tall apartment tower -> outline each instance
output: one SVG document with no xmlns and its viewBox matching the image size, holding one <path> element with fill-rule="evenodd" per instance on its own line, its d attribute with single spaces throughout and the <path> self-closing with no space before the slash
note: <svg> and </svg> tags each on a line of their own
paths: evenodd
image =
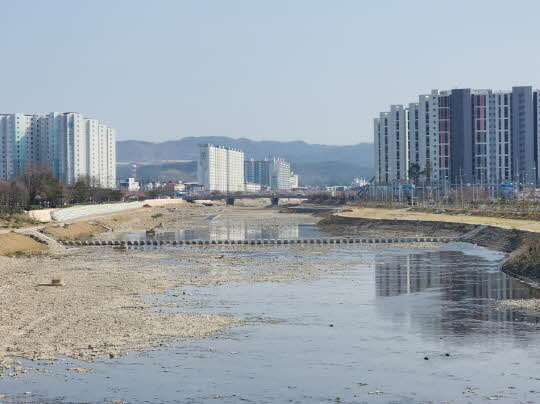
<svg viewBox="0 0 540 404">
<path fill-rule="evenodd" d="M 208 191 L 214 191 L 230 193 L 235 192 L 244 192 L 244 153 L 238 150 L 222 146 L 216 146 L 209 144 L 200 144 L 200 155 L 198 163 L 198 182 Z"/>
<path fill-rule="evenodd" d="M 249 159 L 244 162 L 244 176 L 247 182 L 251 182 L 259 184 L 263 187 L 279 190 L 287 190 L 291 189 L 291 165 L 282 158 L 278 157 L 273 157 L 260 160 Z"/>
<path fill-rule="evenodd" d="M 374 158 L 375 166 L 375 178 L 377 183 L 388 183 L 390 179 L 388 169 L 388 162 L 389 158 L 388 153 L 388 143 L 387 128 L 388 122 L 387 113 L 381 112 L 379 118 L 374 118 L 374 148 L 375 154 Z"/>
<path fill-rule="evenodd" d="M 533 102 L 532 87 L 528 86 L 512 87 L 512 142 L 514 146 L 512 156 L 513 154 L 514 175 L 517 181 L 522 182 L 531 182 L 536 170 L 535 157 L 535 147 L 537 144 L 537 133 L 535 133 L 535 128 Z"/>
<path fill-rule="evenodd" d="M 536 147 L 535 148 L 536 172 L 536 185 L 540 180 L 540 90 L 536 90 L 533 94 L 534 108 L 534 131 L 536 135 L 535 138 Z"/>
<path fill-rule="evenodd" d="M 409 155 L 408 132 L 407 126 L 408 122 L 407 116 L 409 112 L 401 105 L 392 105 L 390 112 L 380 114 L 379 118 L 375 120 L 375 147 L 376 149 L 375 162 L 377 169 L 376 176 L 379 182 L 387 182 L 391 179 L 398 182 L 407 180 L 408 176 Z"/>
<path fill-rule="evenodd" d="M 434 90 L 428 95 L 420 95 L 417 103 L 411 103 L 405 111 L 406 134 L 401 134 L 401 106 L 392 105 L 389 112 L 381 112 L 374 122 L 374 135 L 376 180 L 380 183 L 399 183 L 407 180 L 410 174 L 402 172 L 403 162 L 404 135 L 407 154 L 406 170 L 410 170 L 412 164 L 417 165 L 426 182 L 436 182 L 495 184 L 510 181 L 524 183 L 538 182 L 540 173 L 540 91 L 525 87 L 513 87 L 511 91 L 475 90 L 468 89 Z"/>
<path fill-rule="evenodd" d="M 8 114 L 0 114 L 0 179 L 9 180 L 19 175 L 27 168 L 32 166 L 45 167 L 49 169 L 55 177 L 65 184 L 73 184 L 79 177 L 90 177 L 96 185 L 113 189 L 116 185 L 116 160 L 115 131 L 93 119 L 87 119 L 80 114 L 72 112 L 64 113 L 53 112 L 46 115 Z"/>
</svg>

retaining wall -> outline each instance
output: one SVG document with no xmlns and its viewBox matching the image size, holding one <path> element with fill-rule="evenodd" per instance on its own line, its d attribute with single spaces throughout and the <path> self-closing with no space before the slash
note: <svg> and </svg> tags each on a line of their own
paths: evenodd
<svg viewBox="0 0 540 404">
<path fill-rule="evenodd" d="M 360 234 L 368 229 L 386 230 L 395 233 L 409 234 L 411 230 L 421 232 L 425 235 L 451 235 L 459 240 L 506 253 L 521 254 L 528 254 L 522 247 L 540 245 L 540 233 L 521 230 L 503 228 L 494 226 L 432 221 L 401 220 L 387 219 L 372 219 L 345 217 L 332 215 L 319 222 L 319 226 L 326 228 L 346 228 L 348 234 Z M 539 285 L 540 279 L 540 261 L 536 265 L 536 270 L 521 268 L 511 265 L 507 265 L 507 259 L 500 265 L 503 271 L 535 287 Z"/>
<path fill-rule="evenodd" d="M 144 202 L 130 202 L 128 203 L 98 204 L 92 205 L 75 206 L 68 208 L 55 210 L 51 214 L 53 220 L 62 221 L 70 220 L 85 216 L 97 214 L 110 213 L 126 210 L 140 208 L 143 206 Z"/>
</svg>

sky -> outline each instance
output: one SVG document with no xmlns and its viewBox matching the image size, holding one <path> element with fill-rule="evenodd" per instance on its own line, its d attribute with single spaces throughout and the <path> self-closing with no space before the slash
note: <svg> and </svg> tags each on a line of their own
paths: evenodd
<svg viewBox="0 0 540 404">
<path fill-rule="evenodd" d="M 540 2 L 536 0 L 447 0 L 372 1 L 366 0 L 91 0 L 0 0 L 2 50 L 0 58 L 0 113 L 42 113 L 54 111 L 76 111 L 102 121 L 116 129 L 118 140 L 167 141 L 189 136 L 218 136 L 243 137 L 256 140 L 303 140 L 309 143 L 346 145 L 372 141 L 372 119 L 393 104 L 406 104 L 432 89 L 473 88 L 509 89 L 514 85 L 540 86 Z"/>
</svg>

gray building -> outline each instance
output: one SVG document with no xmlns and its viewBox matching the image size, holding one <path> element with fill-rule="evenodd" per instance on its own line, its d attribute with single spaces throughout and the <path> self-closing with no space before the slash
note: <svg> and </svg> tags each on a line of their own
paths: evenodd
<svg viewBox="0 0 540 404">
<path fill-rule="evenodd" d="M 433 90 L 430 94 L 420 95 L 417 103 L 410 103 L 406 109 L 399 105 L 392 105 L 389 112 L 381 112 L 374 122 L 374 135 L 376 182 L 389 184 L 406 183 L 411 180 L 438 183 L 467 183 L 496 184 L 505 182 L 534 183 L 540 182 L 540 90 L 534 90 L 529 86 L 522 86 L 498 92 L 490 89 L 469 89 Z"/>
<path fill-rule="evenodd" d="M 452 180 L 456 182 L 473 182 L 473 148 L 472 125 L 472 114 L 471 116 L 472 104 L 471 93 L 470 89 L 457 89 L 451 91 L 450 102 L 450 107 L 452 116 L 451 123 L 451 132 L 452 136 L 451 149 L 451 153 L 453 159 L 450 172 Z"/>
<path fill-rule="evenodd" d="M 244 161 L 244 177 L 246 182 L 256 183 L 261 185 L 261 187 L 279 190 L 287 190 L 291 189 L 291 183 L 290 179 L 291 175 L 291 164 L 278 157 L 273 157 L 262 160 L 256 160 L 252 159 Z"/>
<path fill-rule="evenodd" d="M 538 134 L 535 133 L 536 125 L 534 121 L 534 111 L 532 87 L 528 86 L 512 87 L 512 139 L 513 147 L 512 160 L 514 168 L 513 170 L 515 179 L 520 182 L 527 182 L 536 181 L 536 177 L 535 146 L 537 143 Z"/>
</svg>

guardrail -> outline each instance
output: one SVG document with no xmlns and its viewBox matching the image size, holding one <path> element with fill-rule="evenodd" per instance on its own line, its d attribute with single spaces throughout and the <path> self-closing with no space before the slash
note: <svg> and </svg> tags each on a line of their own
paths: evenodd
<svg viewBox="0 0 540 404">
<path fill-rule="evenodd" d="M 81 241 L 60 241 L 61 244 L 69 246 L 171 246 L 197 246 L 220 245 L 279 245 L 302 244 L 369 244 L 430 242 L 445 243 L 459 241 L 459 238 L 439 237 L 396 237 L 394 238 L 328 238 L 306 239 L 267 239 L 245 240 L 149 240 L 121 241 L 115 240 L 101 241 L 97 240 Z"/>
</svg>

